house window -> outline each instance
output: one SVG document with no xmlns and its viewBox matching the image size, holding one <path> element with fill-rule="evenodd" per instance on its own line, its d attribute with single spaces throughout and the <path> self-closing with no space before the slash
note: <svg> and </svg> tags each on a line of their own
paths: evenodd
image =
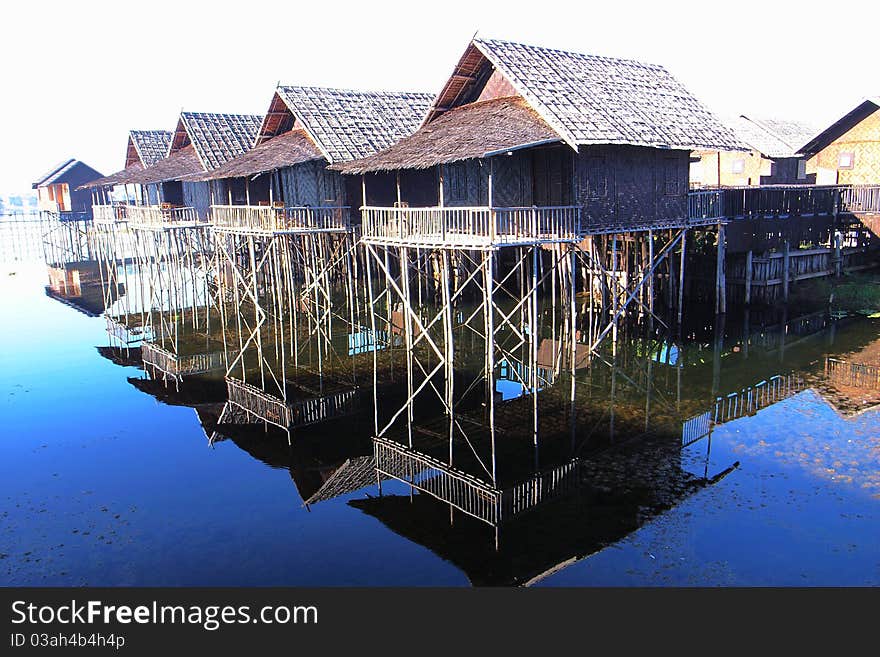
<svg viewBox="0 0 880 657">
<path fill-rule="evenodd" d="M 681 192 L 682 182 L 679 175 L 678 161 L 674 158 L 668 157 L 664 159 L 664 193 L 667 195 L 677 195 Z"/>
<path fill-rule="evenodd" d="M 797 165 L 797 179 L 802 180 L 806 179 L 806 161 L 802 159 L 799 159 Z"/>
<path fill-rule="evenodd" d="M 745 169 L 745 160 L 741 158 L 733 160 L 732 165 L 731 172 L 734 174 L 743 174 Z"/>
<path fill-rule="evenodd" d="M 854 165 L 854 153 L 850 152 L 841 152 L 838 156 L 838 169 L 852 169 Z"/>
<path fill-rule="evenodd" d="M 605 158 L 594 156 L 587 158 L 587 190 L 589 198 L 602 198 L 607 196 L 607 179 Z"/>
</svg>

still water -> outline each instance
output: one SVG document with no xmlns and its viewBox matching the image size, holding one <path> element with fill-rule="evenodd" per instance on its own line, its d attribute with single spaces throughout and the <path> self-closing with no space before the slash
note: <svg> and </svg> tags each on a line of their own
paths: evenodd
<svg viewBox="0 0 880 657">
<path fill-rule="evenodd" d="M 729 314 L 719 343 L 708 337 L 720 327 L 692 331 L 688 342 L 644 351 L 652 362 L 653 399 L 626 388 L 627 369 L 612 381 L 599 363 L 589 375 L 589 395 L 576 398 L 585 411 L 576 431 L 592 426 L 602 440 L 582 454 L 582 490 L 516 518 L 501 528 L 497 549 L 493 529 L 450 508 L 393 480 L 382 481 L 382 497 L 368 467 L 373 419 L 370 411 L 297 433 L 291 447 L 281 432 L 260 429 L 231 435 L 213 433 L 222 402 L 208 379 L 198 395 L 150 380 L 134 360 L 107 359 L 107 322 L 48 296 L 46 266 L 0 264 L 0 419 L 0 585 L 410 585 L 533 584 L 548 585 L 879 585 L 880 575 L 880 411 L 851 407 L 838 412 L 819 383 L 823 356 L 868 348 L 880 335 L 878 320 L 807 321 L 798 335 L 781 336 L 752 318 L 744 341 L 744 318 Z M 803 387 L 753 414 L 721 423 L 708 435 L 683 448 L 681 436 L 633 432 L 647 404 L 675 407 L 675 395 L 710 400 L 783 372 L 805 376 Z M 517 390 L 499 380 L 498 394 L 516 403 Z M 692 367 L 674 367 L 680 357 Z"/>
</svg>

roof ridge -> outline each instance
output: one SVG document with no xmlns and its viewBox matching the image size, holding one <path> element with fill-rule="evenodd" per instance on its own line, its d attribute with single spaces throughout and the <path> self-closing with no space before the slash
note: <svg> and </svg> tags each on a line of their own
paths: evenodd
<svg viewBox="0 0 880 657">
<path fill-rule="evenodd" d="M 661 64 L 657 64 L 633 58 L 589 53 L 579 51 L 562 49 L 510 40 L 502 39 L 474 37 L 473 41 L 487 43 L 498 43 L 545 51 L 560 54 L 608 61 L 623 62 L 631 63 L 655 69 L 661 69 L 666 72 L 669 71 Z"/>
<path fill-rule="evenodd" d="M 360 89 L 337 87 L 328 87 L 313 85 L 297 85 L 283 84 L 278 86 L 277 89 L 298 89 L 310 91 L 340 92 L 349 94 L 386 96 L 393 95 L 422 97 L 420 96 L 434 96 L 431 93 L 422 91 L 400 90 Z"/>
</svg>

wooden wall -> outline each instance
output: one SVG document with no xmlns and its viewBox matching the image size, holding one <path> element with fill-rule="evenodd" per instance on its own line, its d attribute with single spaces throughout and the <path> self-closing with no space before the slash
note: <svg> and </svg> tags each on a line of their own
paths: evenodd
<svg viewBox="0 0 880 657">
<path fill-rule="evenodd" d="M 346 205 L 346 198 L 345 185 L 340 173 L 326 170 L 326 161 L 320 160 L 300 164 L 281 169 L 279 173 L 279 179 L 283 200 L 287 206 L 305 206 Z"/>
<path fill-rule="evenodd" d="M 211 205 L 209 184 L 206 182 L 183 182 L 183 191 L 184 205 L 195 209 L 200 219 L 207 219 L 208 209 Z"/>
<path fill-rule="evenodd" d="M 603 225 L 619 223 L 625 225 L 648 224 L 666 221 L 678 222 L 687 216 L 687 202 L 689 163 L 689 152 L 633 146 L 597 145 L 580 148 L 576 162 L 575 180 L 578 203 L 584 208 L 584 224 Z"/>
</svg>

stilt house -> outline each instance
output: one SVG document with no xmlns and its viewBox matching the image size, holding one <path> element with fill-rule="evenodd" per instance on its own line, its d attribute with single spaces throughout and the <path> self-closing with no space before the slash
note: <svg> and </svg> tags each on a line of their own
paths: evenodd
<svg viewBox="0 0 880 657">
<path fill-rule="evenodd" d="M 330 167 L 348 174 L 365 174 L 366 205 L 380 209 L 400 205 L 412 207 L 531 207 L 575 210 L 583 228 L 608 231 L 635 226 L 680 225 L 688 216 L 687 198 L 690 150 L 746 150 L 737 137 L 661 66 L 621 59 L 593 56 L 497 40 L 473 39 L 461 57 L 417 132 L 375 155 Z"/>
</svg>

